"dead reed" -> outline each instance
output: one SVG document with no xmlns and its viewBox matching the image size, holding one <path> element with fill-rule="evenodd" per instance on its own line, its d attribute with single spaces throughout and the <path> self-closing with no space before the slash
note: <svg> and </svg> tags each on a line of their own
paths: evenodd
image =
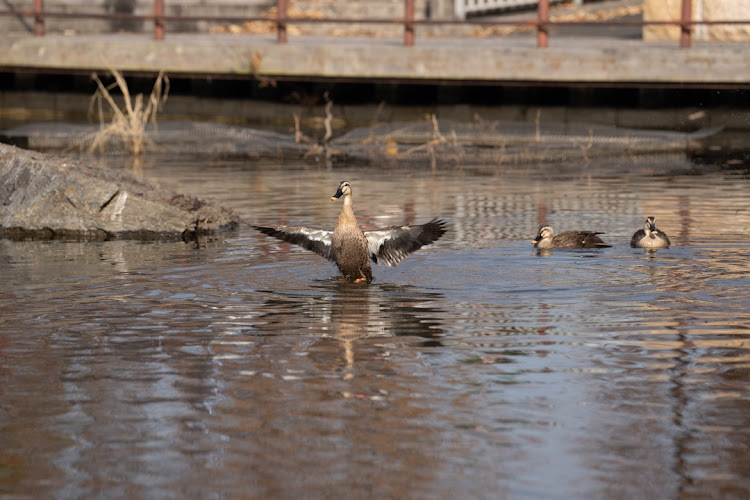
<svg viewBox="0 0 750 500">
<path fill-rule="evenodd" d="M 100 125 L 100 129 L 86 138 L 86 142 L 90 142 L 88 149 L 90 153 L 96 150 L 103 152 L 106 145 L 111 144 L 113 140 L 121 142 L 125 150 L 135 156 L 140 156 L 145 152 L 146 140 L 146 127 L 150 124 L 156 124 L 157 114 L 167 100 L 169 89 L 169 80 L 164 72 L 160 72 L 145 103 L 143 94 L 138 94 L 132 99 L 126 80 L 118 70 L 110 68 L 109 71 L 115 80 L 112 84 L 105 86 L 97 74 L 93 72 L 92 77 L 98 87 L 91 99 L 88 113 L 93 114 L 93 109 L 97 109 Z M 119 106 L 111 92 L 116 87 L 122 95 L 123 107 Z M 104 102 L 109 105 L 105 112 Z"/>
</svg>

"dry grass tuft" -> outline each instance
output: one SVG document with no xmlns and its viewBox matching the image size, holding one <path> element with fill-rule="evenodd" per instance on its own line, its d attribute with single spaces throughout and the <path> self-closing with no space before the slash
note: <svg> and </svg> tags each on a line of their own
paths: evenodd
<svg viewBox="0 0 750 500">
<path fill-rule="evenodd" d="M 106 144 L 115 139 L 121 140 L 126 150 L 134 156 L 142 155 L 145 151 L 145 130 L 148 123 L 156 124 L 156 116 L 168 98 L 169 86 L 169 79 L 163 72 L 159 73 L 151 92 L 145 104 L 143 94 L 139 94 L 132 99 L 126 81 L 120 72 L 114 69 L 108 69 L 116 81 L 108 86 L 104 85 L 96 73 L 92 74 L 92 78 L 97 84 L 97 89 L 90 102 L 89 113 L 96 107 L 101 127 L 100 130 L 88 137 L 91 142 L 89 146 L 89 153 L 98 150 L 102 152 Z M 117 87 L 122 95 L 124 106 L 120 107 L 112 96 L 110 91 Z M 109 105 L 109 113 L 105 113 L 104 101 Z M 111 112 L 111 121 L 107 122 L 107 117 Z"/>
</svg>

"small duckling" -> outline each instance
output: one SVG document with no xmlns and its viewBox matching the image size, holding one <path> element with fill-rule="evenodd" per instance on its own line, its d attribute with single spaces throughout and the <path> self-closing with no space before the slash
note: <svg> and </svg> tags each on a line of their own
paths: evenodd
<svg viewBox="0 0 750 500">
<path fill-rule="evenodd" d="M 666 233 L 656 228 L 654 217 L 648 217 L 645 222 L 644 228 L 637 231 L 633 234 L 630 244 L 632 248 L 660 249 L 669 248 L 671 243 Z"/>
<path fill-rule="evenodd" d="M 603 232 L 587 231 L 568 231 L 555 235 L 551 226 L 542 224 L 539 228 L 537 236 L 533 240 L 534 247 L 541 249 L 558 248 L 600 248 L 611 247 L 611 245 L 604 242 L 596 235 L 603 234 Z"/>
</svg>

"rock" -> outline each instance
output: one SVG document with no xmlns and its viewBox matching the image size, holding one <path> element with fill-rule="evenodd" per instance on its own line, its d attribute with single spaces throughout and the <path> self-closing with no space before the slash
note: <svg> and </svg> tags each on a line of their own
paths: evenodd
<svg viewBox="0 0 750 500">
<path fill-rule="evenodd" d="M 0 237 L 15 239 L 93 239 L 98 240 L 121 239 L 182 239 L 187 241 L 236 227 L 240 219 L 231 210 L 161 188 L 154 183 L 124 171 L 118 171 L 76 162 L 68 158 L 47 155 L 0 144 Z"/>
</svg>

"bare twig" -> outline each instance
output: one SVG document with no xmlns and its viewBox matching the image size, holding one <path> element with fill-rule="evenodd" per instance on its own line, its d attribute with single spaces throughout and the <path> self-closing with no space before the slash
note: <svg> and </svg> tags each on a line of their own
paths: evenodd
<svg viewBox="0 0 750 500">
<path fill-rule="evenodd" d="M 435 150 L 433 146 L 428 146 L 428 151 L 430 156 L 431 168 L 433 172 L 436 171 L 437 165 L 437 160 Z"/>
<path fill-rule="evenodd" d="M 332 137 L 332 122 L 333 116 L 332 112 L 333 102 L 330 98 L 329 92 L 327 91 L 323 94 L 326 101 L 325 109 L 326 115 L 324 122 L 325 128 L 325 134 L 322 141 L 325 146 L 328 142 Z"/>
<path fill-rule="evenodd" d="M 301 142 L 303 134 L 302 133 L 300 127 L 300 118 L 298 114 L 294 113 L 293 116 L 295 127 L 295 143 L 299 144 Z"/>
<path fill-rule="evenodd" d="M 440 139 L 444 142 L 446 141 L 445 140 L 444 136 L 440 133 L 438 121 L 435 114 L 431 114 L 431 119 L 433 126 L 433 135 L 436 139 Z"/>
<path fill-rule="evenodd" d="M 431 114 L 431 119 L 433 126 L 433 139 L 423 144 L 408 149 L 404 151 L 403 155 L 408 155 L 426 148 L 430 149 L 439 144 L 443 143 L 447 143 L 447 139 L 440 133 L 438 121 L 435 115 Z"/>
</svg>

